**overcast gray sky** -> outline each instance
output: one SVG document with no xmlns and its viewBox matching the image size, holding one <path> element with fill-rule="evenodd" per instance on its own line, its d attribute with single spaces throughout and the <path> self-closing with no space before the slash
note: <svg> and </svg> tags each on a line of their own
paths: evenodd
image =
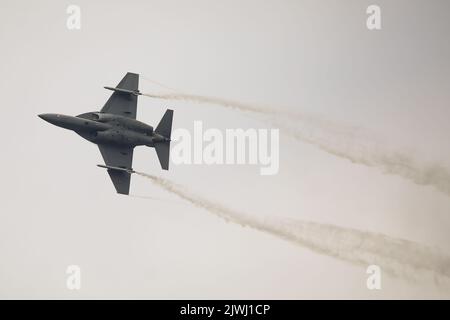
<svg viewBox="0 0 450 320">
<path fill-rule="evenodd" d="M 116 85 L 128 70 L 189 93 L 215 96 L 313 114 L 335 122 L 367 129 L 395 149 L 449 169 L 450 28 L 449 1 L 330 1 L 251 1 L 247 0 L 215 1 L 0 1 L 1 78 L 3 155 L 0 212 L 0 297 L 7 298 L 389 298 L 450 297 L 431 283 L 413 283 L 383 274 L 381 291 L 366 289 L 366 268 L 325 256 L 267 234 L 224 221 L 180 199 L 139 176 L 132 177 L 131 193 L 142 197 L 117 196 L 106 172 L 94 165 L 103 162 L 97 147 L 69 131 L 44 123 L 36 114 L 51 112 L 72 115 L 101 109 L 111 93 L 101 87 Z M 288 217 L 377 232 L 437 247 L 450 254 L 450 196 L 429 186 L 419 186 L 406 179 L 336 157 L 313 146 L 294 139 L 280 130 L 280 174 L 260 177 L 258 166 L 171 166 L 169 173 L 161 170 L 153 148 L 136 148 L 133 166 L 137 169 L 174 180 L 197 194 L 253 216 Z M 139 97 L 138 119 L 155 126 L 167 107 L 175 109 L 174 128 L 193 128 L 193 120 L 202 120 L 207 128 L 268 128 L 268 124 L 255 117 L 214 106 L 181 101 L 167 101 Z M 370 32 L 366 27 L 366 6 L 376 3 L 382 8 L 382 30 Z M 73 264 L 82 267 L 82 289 L 76 292 L 66 289 L 66 266 Z M 72 3 L 81 7 L 81 30 L 66 29 L 66 7 Z M 159 92 L 161 88 L 141 78 L 140 91 Z"/>
</svg>

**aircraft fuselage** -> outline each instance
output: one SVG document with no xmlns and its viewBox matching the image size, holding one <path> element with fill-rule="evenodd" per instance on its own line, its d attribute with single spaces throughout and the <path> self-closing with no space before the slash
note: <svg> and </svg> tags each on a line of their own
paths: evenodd
<svg viewBox="0 0 450 320">
<path fill-rule="evenodd" d="M 133 147 L 143 145 L 153 147 L 155 142 L 168 141 L 168 139 L 159 134 L 154 132 L 153 127 L 137 120 L 118 115 L 99 112 L 90 112 L 75 116 L 71 116 L 59 114 L 42 114 L 38 116 L 44 120 L 54 125 L 74 131 L 87 140 L 97 144 L 110 144 L 123 145 Z"/>
</svg>

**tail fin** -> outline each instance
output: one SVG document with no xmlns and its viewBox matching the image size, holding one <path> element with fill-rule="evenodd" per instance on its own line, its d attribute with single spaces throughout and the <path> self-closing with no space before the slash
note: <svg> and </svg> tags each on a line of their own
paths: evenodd
<svg viewBox="0 0 450 320">
<path fill-rule="evenodd" d="M 170 145 L 170 141 L 166 141 L 168 142 L 158 142 L 154 144 L 157 155 L 162 168 L 162 169 L 167 170 L 169 169 L 169 163 Z"/>
<path fill-rule="evenodd" d="M 166 138 L 170 139 L 171 135 L 172 126 L 173 110 L 168 109 L 165 113 L 155 130 L 155 132 L 161 135 Z"/>
<path fill-rule="evenodd" d="M 169 168 L 170 145 L 170 141 L 172 128 L 173 110 L 168 109 L 165 113 L 160 122 L 155 130 L 155 133 L 159 134 L 168 140 L 165 141 L 155 142 L 154 146 L 160 163 L 163 170 L 168 170 Z"/>
</svg>

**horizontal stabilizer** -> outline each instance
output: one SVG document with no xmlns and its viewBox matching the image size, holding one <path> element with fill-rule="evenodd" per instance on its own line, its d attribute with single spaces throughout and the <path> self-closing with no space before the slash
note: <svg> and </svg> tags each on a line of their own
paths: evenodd
<svg viewBox="0 0 450 320">
<path fill-rule="evenodd" d="M 161 165 L 162 169 L 167 170 L 169 169 L 170 145 L 170 141 L 172 128 L 173 110 L 167 109 L 155 130 L 155 133 L 160 136 L 159 141 L 155 141 L 154 145 L 159 161 Z"/>
<path fill-rule="evenodd" d="M 162 169 L 167 170 L 169 169 L 169 165 L 170 145 L 170 141 L 166 141 L 164 142 L 158 142 L 154 144 L 157 155 L 162 168 Z"/>
<path fill-rule="evenodd" d="M 169 139 L 171 138 L 172 124 L 173 114 L 173 110 L 167 109 L 155 130 L 156 133 L 161 135 L 166 138 Z"/>
</svg>

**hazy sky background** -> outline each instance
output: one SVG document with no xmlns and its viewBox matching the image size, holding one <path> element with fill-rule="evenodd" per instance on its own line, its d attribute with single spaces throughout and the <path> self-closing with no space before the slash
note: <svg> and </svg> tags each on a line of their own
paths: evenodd
<svg viewBox="0 0 450 320">
<path fill-rule="evenodd" d="M 226 98 L 315 114 L 336 122 L 357 126 L 371 131 L 383 142 L 425 161 L 436 162 L 450 169 L 449 127 L 450 76 L 450 2 L 443 1 L 236 1 L 0 1 L 0 91 L 2 95 L 3 124 L 0 129 L 3 140 L 0 215 L 0 298 L 8 298 L 316 298 L 389 298 L 450 297 L 450 293 L 437 290 L 432 284 L 408 282 L 382 274 L 382 291 L 367 290 L 365 267 L 352 265 L 311 251 L 269 235 L 226 222 L 167 193 L 140 176 L 132 176 L 131 194 L 143 197 L 117 196 L 106 172 L 94 165 L 103 162 L 97 147 L 72 132 L 49 125 L 36 116 L 41 113 L 77 114 L 101 109 L 111 93 L 101 87 L 116 85 L 128 70 L 187 92 Z M 172 179 L 205 197 L 254 216 L 290 217 L 383 233 L 438 247 L 450 254 L 450 197 L 430 187 L 418 186 L 405 179 L 335 157 L 311 145 L 300 143 L 281 131 L 279 175 L 261 177 L 257 166 L 172 165 L 169 173 L 161 170 L 154 149 L 140 147 L 135 150 L 133 168 Z M 193 128 L 193 120 L 202 120 L 207 128 L 268 128 L 267 124 L 247 115 L 213 106 L 177 101 L 164 101 L 139 97 L 138 119 L 155 126 L 167 107 L 175 109 L 174 128 Z M 66 287 L 66 267 L 74 263 L 82 268 L 82 290 L 70 292 Z M 382 31 L 369 31 L 366 27 L 366 7 L 377 3 L 382 9 Z M 81 6 L 81 31 L 71 31 L 66 28 L 66 7 L 72 3 Z M 140 91 L 161 92 L 161 88 L 141 78 Z"/>
</svg>

